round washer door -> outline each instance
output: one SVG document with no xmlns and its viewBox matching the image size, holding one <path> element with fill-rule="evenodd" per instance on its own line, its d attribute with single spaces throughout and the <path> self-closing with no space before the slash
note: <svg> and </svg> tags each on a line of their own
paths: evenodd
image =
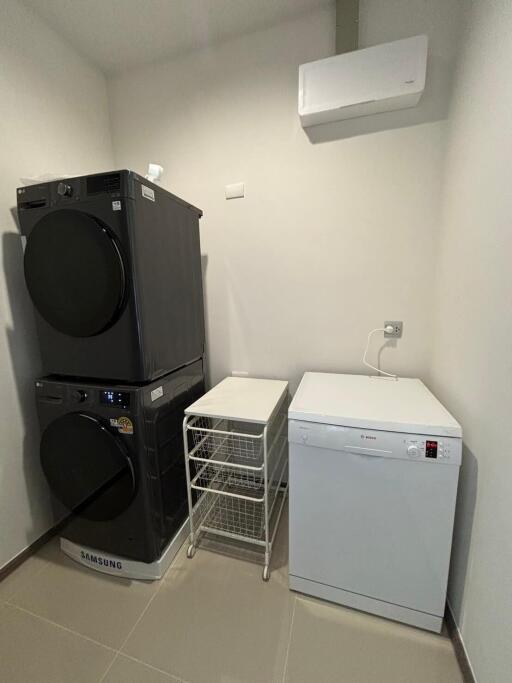
<svg viewBox="0 0 512 683">
<path fill-rule="evenodd" d="M 101 333 L 112 325 L 120 315 L 125 297 L 125 269 L 122 256 L 114 236 L 100 221 L 89 215 L 75 210 L 63 209 L 47 214 L 34 227 L 27 240 L 24 258 L 25 279 L 33 302 L 40 315 L 55 329 L 65 334 L 76 337 L 88 337 Z"/>
<path fill-rule="evenodd" d="M 104 521 L 115 518 L 129 506 L 134 497 L 136 484 L 133 468 L 121 438 L 110 431 L 95 417 L 84 413 L 69 413 L 55 420 L 46 428 L 42 436 L 40 450 L 41 463 L 45 476 L 54 495 L 66 508 L 84 518 L 96 521 Z"/>
</svg>

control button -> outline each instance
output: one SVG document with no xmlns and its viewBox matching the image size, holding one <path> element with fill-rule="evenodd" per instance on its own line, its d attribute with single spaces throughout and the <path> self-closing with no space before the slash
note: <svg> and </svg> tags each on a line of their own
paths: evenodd
<svg viewBox="0 0 512 683">
<path fill-rule="evenodd" d="M 66 196 L 70 197 L 71 196 L 73 192 L 72 187 L 68 184 L 64 182 L 60 182 L 57 187 L 57 191 L 58 195 L 62 196 Z"/>
<path fill-rule="evenodd" d="M 73 390 L 71 393 L 71 397 L 74 403 L 81 403 L 86 401 L 87 399 L 87 392 L 86 392 L 82 390 Z"/>
<path fill-rule="evenodd" d="M 416 445 L 410 445 L 407 449 L 407 453 L 409 457 L 419 457 L 420 455 L 420 450 L 418 446 Z"/>
</svg>

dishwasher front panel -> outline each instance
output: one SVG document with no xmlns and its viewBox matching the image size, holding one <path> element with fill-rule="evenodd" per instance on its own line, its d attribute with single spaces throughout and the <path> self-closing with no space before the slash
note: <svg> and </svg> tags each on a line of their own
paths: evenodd
<svg viewBox="0 0 512 683">
<path fill-rule="evenodd" d="M 397 459 L 295 443 L 290 443 L 290 575 L 391 604 L 439 616 L 444 613 L 459 467 L 438 465 L 424 460 Z"/>
</svg>

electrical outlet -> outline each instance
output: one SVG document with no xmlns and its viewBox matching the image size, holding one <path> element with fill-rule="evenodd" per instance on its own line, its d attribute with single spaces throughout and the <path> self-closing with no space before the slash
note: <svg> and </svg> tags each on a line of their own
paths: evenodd
<svg viewBox="0 0 512 683">
<path fill-rule="evenodd" d="M 384 338 L 401 338 L 403 330 L 403 321 L 384 321 L 384 327 L 391 326 L 393 327 L 393 332 L 384 332 Z"/>
<path fill-rule="evenodd" d="M 238 183 L 231 184 L 225 186 L 225 199 L 243 198 L 245 194 L 245 187 L 243 181 Z"/>
</svg>

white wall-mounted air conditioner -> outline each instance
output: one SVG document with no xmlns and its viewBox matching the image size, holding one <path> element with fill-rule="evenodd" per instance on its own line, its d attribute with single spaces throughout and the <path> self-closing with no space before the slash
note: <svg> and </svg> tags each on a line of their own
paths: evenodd
<svg viewBox="0 0 512 683">
<path fill-rule="evenodd" d="M 329 122 L 415 106 L 418 102 L 425 86 L 428 44 L 427 36 L 421 35 L 346 53 L 300 65 L 299 70 L 299 97 L 298 110 L 303 127 Z"/>
</svg>

